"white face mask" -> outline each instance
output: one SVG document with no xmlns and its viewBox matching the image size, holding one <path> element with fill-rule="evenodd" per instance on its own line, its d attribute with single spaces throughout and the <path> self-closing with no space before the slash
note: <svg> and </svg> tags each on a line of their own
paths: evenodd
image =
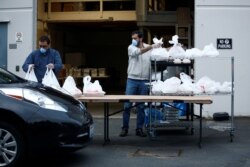
<svg viewBox="0 0 250 167">
<path fill-rule="evenodd" d="M 40 48 L 40 52 L 42 53 L 46 53 L 46 49 L 44 48 Z"/>
<path fill-rule="evenodd" d="M 132 39 L 132 45 L 134 46 L 138 46 L 138 41 L 134 39 Z"/>
</svg>

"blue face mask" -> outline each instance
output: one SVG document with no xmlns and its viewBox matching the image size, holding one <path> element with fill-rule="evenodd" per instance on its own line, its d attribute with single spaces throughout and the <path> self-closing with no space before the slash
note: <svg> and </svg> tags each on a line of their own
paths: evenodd
<svg viewBox="0 0 250 167">
<path fill-rule="evenodd" d="M 40 48 L 40 52 L 44 54 L 44 52 L 45 54 L 47 50 L 44 48 Z"/>
<path fill-rule="evenodd" d="M 134 39 L 132 39 L 132 45 L 134 46 L 138 46 L 138 41 Z"/>
</svg>

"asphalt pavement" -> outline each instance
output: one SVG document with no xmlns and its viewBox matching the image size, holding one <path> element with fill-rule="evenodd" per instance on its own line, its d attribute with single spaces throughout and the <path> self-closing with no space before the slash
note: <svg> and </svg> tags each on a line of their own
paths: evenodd
<svg viewBox="0 0 250 167">
<path fill-rule="evenodd" d="M 230 131 L 229 131 L 220 127 L 225 127 L 225 122 L 214 122 L 211 120 L 204 120 L 202 143 L 202 147 L 198 147 L 199 135 L 199 124 L 198 119 L 194 119 L 194 134 L 192 135 L 189 130 L 181 129 L 171 129 L 158 131 L 155 139 L 153 140 L 149 137 L 142 138 L 135 135 L 135 118 L 131 119 L 129 134 L 125 137 L 118 137 L 121 129 L 121 118 L 110 118 L 110 142 L 104 145 L 103 128 L 103 118 L 99 117 L 94 119 L 95 123 L 95 133 L 94 138 L 91 144 L 85 148 L 71 154 L 59 155 L 41 156 L 37 158 L 30 159 L 28 166 L 45 167 L 49 166 L 54 167 L 82 167 L 86 166 L 93 167 L 150 167 L 154 166 L 159 167 L 238 167 L 250 167 L 250 117 L 235 117 L 234 126 L 233 138 L 230 137 Z"/>
</svg>

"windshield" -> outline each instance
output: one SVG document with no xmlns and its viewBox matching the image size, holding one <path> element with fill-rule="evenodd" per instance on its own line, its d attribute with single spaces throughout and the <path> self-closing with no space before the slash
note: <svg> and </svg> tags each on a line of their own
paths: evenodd
<svg viewBox="0 0 250 167">
<path fill-rule="evenodd" d="M 0 68 L 0 84 L 4 84 L 15 83 L 25 82 L 25 80 L 17 76 L 16 75 L 9 72 L 2 68 Z"/>
</svg>

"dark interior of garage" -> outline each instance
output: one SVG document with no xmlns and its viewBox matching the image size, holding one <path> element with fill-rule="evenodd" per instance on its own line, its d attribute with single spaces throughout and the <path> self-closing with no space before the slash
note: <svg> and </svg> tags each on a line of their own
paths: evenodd
<svg viewBox="0 0 250 167">
<path fill-rule="evenodd" d="M 91 81 L 98 80 L 103 87 L 104 91 L 114 94 L 116 93 L 120 94 L 124 92 L 125 88 L 127 73 L 127 67 L 128 61 L 127 48 L 131 41 L 131 32 L 140 28 L 142 28 L 144 32 L 144 42 L 151 44 L 153 37 L 161 38 L 162 36 L 164 42 L 163 47 L 168 47 L 172 46 L 168 42 L 176 33 L 176 26 L 172 23 L 168 25 L 160 21 L 157 23 L 153 20 L 148 20 L 144 25 L 140 25 L 140 19 L 136 21 L 114 21 L 110 20 L 100 21 L 70 21 L 48 22 L 48 32 L 50 35 L 52 40 L 51 47 L 56 48 L 60 53 L 64 64 L 68 71 L 64 71 L 59 75 L 63 76 L 73 75 L 79 88 L 82 88 L 83 84 L 82 78 L 88 73 L 91 75 L 92 79 Z M 149 14 L 148 15 L 156 13 L 153 9 L 158 9 L 157 13 L 165 12 L 169 13 L 177 11 L 178 7 L 188 7 L 192 11 L 193 11 L 194 1 L 179 0 L 177 1 L 158 1 L 158 3 L 153 3 L 148 5 Z M 105 1 L 104 8 L 110 10 L 118 10 L 121 6 L 128 10 L 135 10 L 135 3 L 130 1 L 126 2 L 124 1 L 122 5 L 117 4 L 111 8 Z M 104 76 L 100 77 L 98 74 L 99 70 L 104 70 Z M 87 2 L 84 7 L 88 7 L 88 11 L 95 10 L 90 7 Z M 60 10 L 64 9 L 62 4 Z M 64 83 L 62 79 L 60 83 Z M 190 13 L 193 17 L 193 12 Z"/>
<path fill-rule="evenodd" d="M 100 83 L 105 91 L 114 93 L 118 92 L 119 93 L 124 92 L 127 74 L 127 64 L 128 60 L 127 49 L 128 46 L 131 42 L 131 31 L 138 29 L 135 23 L 109 24 L 105 24 L 68 23 L 55 23 L 49 25 L 52 41 L 51 46 L 58 49 L 60 53 L 62 58 L 63 64 L 69 65 L 70 64 L 72 68 L 83 69 L 94 69 L 105 68 L 107 77 L 109 78 L 105 78 L 92 76 L 92 81 L 99 80 Z M 159 38 L 164 36 L 164 41 L 165 47 L 168 47 L 169 45 L 167 41 L 174 35 L 175 31 L 174 27 L 150 27 L 150 33 Z M 79 77 L 76 82 L 78 87 L 83 87 L 82 77 Z M 147 44 L 147 37 L 145 33 L 144 40 Z"/>
</svg>

